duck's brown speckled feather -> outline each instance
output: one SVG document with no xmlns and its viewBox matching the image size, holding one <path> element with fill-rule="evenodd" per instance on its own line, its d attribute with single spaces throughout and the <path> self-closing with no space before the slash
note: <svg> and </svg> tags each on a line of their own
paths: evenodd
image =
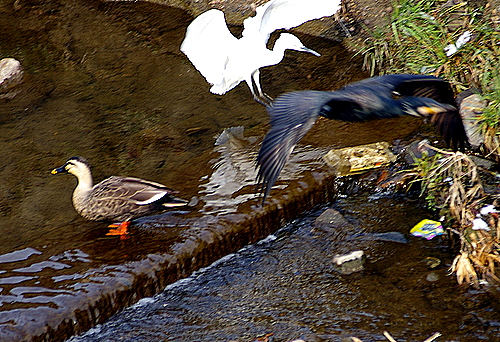
<svg viewBox="0 0 500 342">
<path fill-rule="evenodd" d="M 171 195 L 174 191 L 158 183 L 148 181 L 136 178 L 112 176 L 95 185 L 87 198 L 74 204 L 77 211 L 84 217 L 90 220 L 97 221 L 126 221 L 138 217 L 146 215 L 165 209 L 164 203 L 172 202 L 176 199 Z M 163 196 L 151 203 L 143 204 L 137 204 L 142 202 L 146 202 L 155 196 L 160 196 L 163 192 Z"/>
</svg>

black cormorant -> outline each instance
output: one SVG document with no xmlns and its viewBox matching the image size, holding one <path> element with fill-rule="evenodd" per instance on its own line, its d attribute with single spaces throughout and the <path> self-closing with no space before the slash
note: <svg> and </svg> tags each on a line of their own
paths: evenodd
<svg viewBox="0 0 500 342">
<path fill-rule="evenodd" d="M 463 149 L 469 143 L 462 120 L 456 106 L 454 94 L 450 84 L 444 79 L 427 75 L 394 74 L 374 77 L 350 84 L 336 91 L 299 91 L 286 93 L 275 99 L 271 105 L 267 107 L 271 120 L 271 128 L 265 137 L 257 158 L 259 168 L 257 180 L 264 195 L 263 203 L 298 141 L 308 132 L 319 116 L 330 119 L 354 122 L 408 115 L 429 118 L 448 144 L 455 148 Z"/>
</svg>

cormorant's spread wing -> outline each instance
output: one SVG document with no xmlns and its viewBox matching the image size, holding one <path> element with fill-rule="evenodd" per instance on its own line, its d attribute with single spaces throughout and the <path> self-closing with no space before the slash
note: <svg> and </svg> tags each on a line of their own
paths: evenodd
<svg viewBox="0 0 500 342">
<path fill-rule="evenodd" d="M 467 135 L 459 111 L 455 108 L 450 108 L 445 110 L 446 105 L 457 106 L 452 88 L 449 82 L 441 78 L 429 75 L 401 74 L 394 74 L 375 77 L 350 84 L 344 88 L 347 90 L 356 91 L 364 88 L 375 90 L 378 88 L 379 94 L 376 98 L 380 98 L 385 89 L 392 92 L 393 99 L 397 101 L 402 101 L 407 103 L 412 102 L 411 98 L 429 98 L 439 103 L 428 103 L 429 107 L 436 106 L 441 109 L 435 113 L 430 112 L 427 116 L 429 120 L 437 129 L 443 137 L 446 143 L 452 146 L 455 150 L 459 149 L 463 150 L 469 144 Z M 416 103 L 411 106 L 417 108 Z"/>
<path fill-rule="evenodd" d="M 324 116 L 330 119 L 349 121 L 364 121 L 377 118 L 386 118 L 404 115 L 410 115 L 428 117 L 443 136 L 444 140 L 455 148 L 462 149 L 469 143 L 461 117 L 456 107 L 452 90 L 448 82 L 436 77 L 424 75 L 394 74 L 375 77 L 350 84 L 335 92 L 313 91 L 302 91 L 287 93 L 277 98 L 268 109 L 271 119 L 271 128 L 264 140 L 258 156 L 258 182 L 264 195 L 265 200 L 294 147 L 298 142 L 311 128 L 318 116 Z"/>
<path fill-rule="evenodd" d="M 366 89 L 376 90 L 380 93 L 392 92 L 396 96 L 405 96 L 426 97 L 431 98 L 439 102 L 448 104 L 455 105 L 455 99 L 453 91 L 449 82 L 441 78 L 429 75 L 411 74 L 389 74 L 387 75 L 377 76 L 348 84 L 341 90 Z"/>
<path fill-rule="evenodd" d="M 437 129 L 443 137 L 444 141 L 455 150 L 464 150 L 465 148 L 470 146 L 466 131 L 464 126 L 463 121 L 458 109 L 455 109 L 443 112 L 434 114 L 430 117 L 430 121 Z"/>
<path fill-rule="evenodd" d="M 308 132 L 320 114 L 321 106 L 327 102 L 330 97 L 331 92 L 307 91 L 293 92 L 287 93 L 278 97 L 267 109 L 271 118 L 271 128 L 264 139 L 257 158 L 257 162 L 259 167 L 257 181 L 260 185 L 260 189 L 264 194 L 263 202 L 267 196 L 298 141 Z"/>
<path fill-rule="evenodd" d="M 417 77 L 420 75 L 412 75 L 416 78 L 405 80 L 395 85 L 394 91 L 402 96 L 409 96 L 430 98 L 442 104 L 447 104 L 458 107 L 458 105 L 455 100 L 454 93 L 449 82 L 441 78 L 431 76 Z M 455 150 L 459 149 L 462 150 L 469 144 L 463 121 L 458 109 L 455 108 L 447 111 L 443 111 L 430 115 L 430 121 L 437 129 L 443 137 L 444 141 Z"/>
</svg>

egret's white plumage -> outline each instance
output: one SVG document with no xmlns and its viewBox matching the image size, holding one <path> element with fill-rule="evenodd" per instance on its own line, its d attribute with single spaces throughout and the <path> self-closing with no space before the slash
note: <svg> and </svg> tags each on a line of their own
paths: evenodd
<svg viewBox="0 0 500 342">
<path fill-rule="evenodd" d="M 268 49 L 266 45 L 271 33 L 279 29 L 289 29 L 300 25 L 308 21 L 335 14 L 340 7 L 341 0 L 272 0 L 256 8 L 256 16 L 245 19 L 243 23 L 244 27 L 242 38 L 238 39 L 227 28 L 223 11 L 212 9 L 198 16 L 188 27 L 185 38 L 181 46 L 181 50 L 198 70 L 212 86 L 210 92 L 217 94 L 223 94 L 235 87 L 242 81 L 246 82 L 256 100 L 262 103 L 266 97 L 261 90 L 259 78 L 259 68 L 277 64 L 283 59 L 285 49 L 292 49 L 312 53 L 319 56 L 316 52 L 304 46 L 296 36 L 284 32 L 276 41 L 273 50 Z M 255 84 L 258 94 L 253 90 L 252 79 Z"/>
</svg>

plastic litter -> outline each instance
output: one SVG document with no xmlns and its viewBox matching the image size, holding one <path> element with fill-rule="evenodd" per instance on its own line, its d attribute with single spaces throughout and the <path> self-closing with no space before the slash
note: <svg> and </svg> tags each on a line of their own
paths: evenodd
<svg viewBox="0 0 500 342">
<path fill-rule="evenodd" d="M 414 226 L 410 231 L 411 234 L 418 237 L 423 237 L 429 240 L 435 237 L 435 236 L 442 235 L 444 232 L 441 222 L 431 220 L 427 219 L 424 219 Z"/>
<path fill-rule="evenodd" d="M 473 220 L 473 224 L 472 229 L 475 230 L 484 230 L 488 231 L 492 230 L 488 227 L 488 225 L 484 220 L 479 217 L 477 217 Z"/>
<path fill-rule="evenodd" d="M 498 213 L 498 211 L 496 210 L 494 205 L 487 205 L 480 209 L 480 214 L 482 215 L 486 215 L 492 213 Z"/>
<path fill-rule="evenodd" d="M 454 44 L 450 44 L 445 47 L 444 50 L 447 56 L 449 57 L 456 53 L 464 44 L 470 41 L 472 37 L 472 33 L 469 31 L 465 31 L 456 41 Z"/>
<path fill-rule="evenodd" d="M 354 251 L 348 254 L 341 255 L 337 255 L 333 258 L 333 262 L 339 272 L 346 275 L 361 271 L 364 269 L 364 252 L 360 250 Z"/>
<path fill-rule="evenodd" d="M 384 166 L 396 160 L 396 157 L 389 148 L 389 143 L 385 142 L 379 142 L 375 143 L 351 147 L 330 150 L 323 158 L 327 165 L 336 168 L 338 173 L 342 176 Z"/>
</svg>

